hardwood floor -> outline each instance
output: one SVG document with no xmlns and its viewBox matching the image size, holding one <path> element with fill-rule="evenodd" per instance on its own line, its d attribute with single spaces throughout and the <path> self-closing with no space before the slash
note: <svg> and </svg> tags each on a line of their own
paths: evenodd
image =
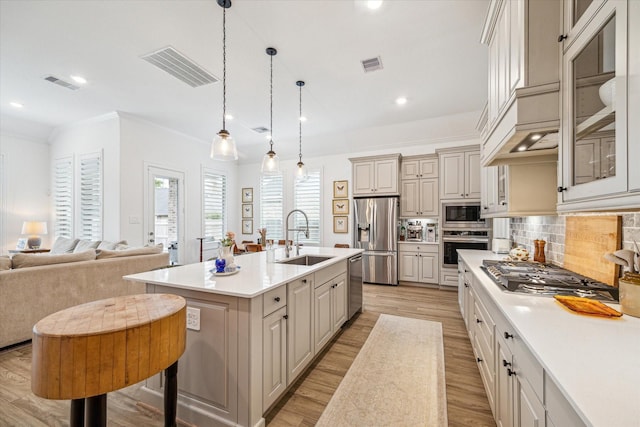
<svg viewBox="0 0 640 427">
<path fill-rule="evenodd" d="M 266 416 L 268 426 L 311 426 L 315 424 L 370 332 L 381 313 L 439 321 L 443 326 L 445 361 L 445 370 L 449 426 L 495 426 L 465 328 L 458 309 L 456 292 L 443 291 L 421 287 L 364 285 L 364 311 L 348 324 L 323 354 L 314 361 L 312 368 L 305 373 Z M 0 427 L 19 427 L 68 426 L 69 402 L 42 399 L 33 395 L 30 390 L 31 344 L 0 352 Z M 137 402 L 139 384 L 108 394 L 108 426 L 163 426 L 162 416 L 155 410 Z"/>
</svg>

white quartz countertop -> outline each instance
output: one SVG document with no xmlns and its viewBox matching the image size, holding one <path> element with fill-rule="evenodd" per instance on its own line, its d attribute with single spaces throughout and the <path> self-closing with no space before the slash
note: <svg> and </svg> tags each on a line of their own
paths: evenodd
<svg viewBox="0 0 640 427">
<path fill-rule="evenodd" d="M 304 247 L 300 249 L 300 256 L 311 255 L 331 256 L 332 258 L 311 266 L 302 266 L 289 264 L 273 263 L 266 263 L 266 251 L 235 256 L 235 264 L 241 268 L 237 274 L 226 276 L 215 276 L 209 271 L 215 268 L 214 261 L 209 261 L 124 276 L 124 279 L 134 281 L 226 295 L 248 298 L 254 297 L 274 288 L 363 252 L 361 249 Z M 285 258 L 284 248 L 277 248 L 275 258 L 278 261 Z M 295 250 L 293 248 L 291 258 L 295 258 Z"/>
<path fill-rule="evenodd" d="M 551 377 L 586 424 L 599 427 L 640 427 L 640 318 L 625 315 L 617 319 L 601 318 L 571 313 L 552 298 L 517 294 L 504 291 L 497 285 L 479 268 L 484 259 L 501 259 L 505 256 L 488 251 L 458 250 L 459 254 L 471 269 L 478 280 L 542 365 L 547 375 Z M 620 304 L 607 304 L 613 308 L 620 311 Z"/>
</svg>

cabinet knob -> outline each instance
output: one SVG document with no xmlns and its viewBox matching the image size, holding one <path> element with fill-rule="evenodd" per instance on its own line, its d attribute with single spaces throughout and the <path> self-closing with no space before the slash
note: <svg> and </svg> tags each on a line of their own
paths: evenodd
<svg viewBox="0 0 640 427">
<path fill-rule="evenodd" d="M 468 193 L 464 195 L 467 197 L 470 195 Z"/>
<path fill-rule="evenodd" d="M 481 319 L 477 319 L 476 317 L 476 323 L 479 324 L 483 322 Z"/>
<path fill-rule="evenodd" d="M 302 279 L 302 283 L 307 283 L 307 279 Z"/>
<path fill-rule="evenodd" d="M 463 197 L 464 197 L 464 193 L 461 193 L 460 196 Z"/>
<path fill-rule="evenodd" d="M 286 314 L 282 317 L 286 320 L 286 318 L 287 320 L 289 316 Z"/>
<path fill-rule="evenodd" d="M 280 302 L 281 298 L 280 297 L 276 297 L 273 299 L 277 302 Z"/>
<path fill-rule="evenodd" d="M 560 35 L 559 36 L 557 40 L 559 43 L 566 39 L 567 39 L 567 35 L 562 34 Z"/>
<path fill-rule="evenodd" d="M 464 287 L 467 288 L 470 286 L 466 283 L 464 283 Z"/>
<path fill-rule="evenodd" d="M 478 363 L 482 362 L 483 360 L 481 358 L 477 357 L 476 359 Z"/>
<path fill-rule="evenodd" d="M 567 190 L 567 188 L 565 187 L 559 186 L 558 188 L 557 186 L 557 190 L 559 193 L 563 193 L 562 192 Z"/>
<path fill-rule="evenodd" d="M 515 376 L 516 374 L 517 373 L 509 368 L 507 368 L 508 377 L 509 376 Z"/>
<path fill-rule="evenodd" d="M 488 210 L 488 206 L 484 206 L 483 208 L 484 210 Z"/>
<path fill-rule="evenodd" d="M 501 206 L 505 206 L 507 203 L 505 201 L 501 201 L 500 204 Z"/>
<path fill-rule="evenodd" d="M 514 336 L 513 335 L 508 333 L 509 332 L 504 332 L 504 335 L 505 339 L 509 339 L 509 338 L 513 339 Z"/>
<path fill-rule="evenodd" d="M 511 363 L 504 359 L 502 360 L 503 364 L 504 367 L 511 366 Z"/>
</svg>

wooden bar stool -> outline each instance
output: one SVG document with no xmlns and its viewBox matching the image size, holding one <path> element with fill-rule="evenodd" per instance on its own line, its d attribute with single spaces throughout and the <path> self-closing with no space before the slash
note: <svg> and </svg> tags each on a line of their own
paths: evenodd
<svg viewBox="0 0 640 427">
<path fill-rule="evenodd" d="M 177 392 L 177 361 L 184 351 L 186 343 L 186 301 L 181 296 L 166 294 L 142 294 L 105 299 L 69 308 L 50 315 L 39 321 L 33 328 L 33 341 L 31 386 L 34 394 L 43 398 L 59 400 L 71 398 L 70 426 L 106 426 L 106 393 L 133 385 L 165 369 L 166 383 L 164 400 L 165 426 L 176 426 Z"/>
</svg>

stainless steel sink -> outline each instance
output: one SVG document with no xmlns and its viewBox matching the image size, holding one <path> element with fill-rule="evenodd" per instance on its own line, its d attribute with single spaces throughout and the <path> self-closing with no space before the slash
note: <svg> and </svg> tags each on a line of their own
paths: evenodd
<svg viewBox="0 0 640 427">
<path fill-rule="evenodd" d="M 276 262 L 286 264 L 300 265 L 307 266 L 311 266 L 327 260 L 333 258 L 332 256 L 305 255 L 307 256 L 296 257 L 294 258 L 284 259 Z"/>
</svg>

